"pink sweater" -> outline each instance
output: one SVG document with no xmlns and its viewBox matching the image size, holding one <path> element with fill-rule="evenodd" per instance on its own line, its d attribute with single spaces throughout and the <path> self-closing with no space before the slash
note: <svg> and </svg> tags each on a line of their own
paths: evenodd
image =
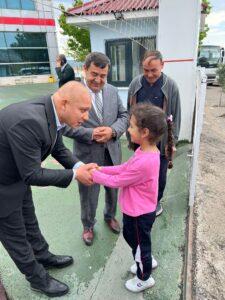
<svg viewBox="0 0 225 300">
<path fill-rule="evenodd" d="M 158 182 L 160 162 L 160 152 L 144 152 L 139 147 L 128 161 L 120 165 L 116 166 L 103 167 L 100 171 L 93 171 L 93 182 L 113 188 L 121 188 L 119 198 L 120 207 L 122 212 L 130 216 L 134 217 L 151 212 L 155 211 L 157 203 L 158 191 Z"/>
</svg>

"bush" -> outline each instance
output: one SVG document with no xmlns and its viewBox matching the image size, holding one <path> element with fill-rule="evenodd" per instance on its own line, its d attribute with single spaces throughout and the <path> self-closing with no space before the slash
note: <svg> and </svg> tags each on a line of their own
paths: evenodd
<svg viewBox="0 0 225 300">
<path fill-rule="evenodd" d="M 224 93 L 225 91 L 225 64 L 221 64 L 218 69 L 217 72 L 218 78 L 218 82 L 221 87 Z"/>
</svg>

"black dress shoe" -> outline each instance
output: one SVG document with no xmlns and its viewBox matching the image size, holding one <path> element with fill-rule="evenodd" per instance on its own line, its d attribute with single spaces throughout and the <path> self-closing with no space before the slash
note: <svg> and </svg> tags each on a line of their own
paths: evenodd
<svg viewBox="0 0 225 300">
<path fill-rule="evenodd" d="M 114 218 L 110 219 L 105 219 L 105 221 L 108 225 L 108 226 L 113 233 L 118 234 L 120 233 L 120 226 L 118 221 Z"/>
<path fill-rule="evenodd" d="M 59 281 L 48 275 L 46 284 L 40 285 L 31 283 L 31 289 L 37 291 L 46 295 L 49 297 L 57 297 L 62 296 L 68 293 L 69 289 L 69 287 L 65 284 Z"/>
<path fill-rule="evenodd" d="M 51 257 L 46 260 L 38 260 L 38 262 L 44 266 L 46 268 L 63 268 L 72 264 L 73 264 L 73 258 L 70 256 L 56 255 L 52 255 Z"/>
</svg>

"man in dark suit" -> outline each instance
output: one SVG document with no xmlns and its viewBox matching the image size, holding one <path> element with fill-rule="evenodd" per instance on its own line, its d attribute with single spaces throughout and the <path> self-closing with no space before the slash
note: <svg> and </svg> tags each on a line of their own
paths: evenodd
<svg viewBox="0 0 225 300">
<path fill-rule="evenodd" d="M 66 58 L 64 54 L 61 54 L 57 57 L 56 62 L 56 68 L 55 68 L 59 81 L 59 87 L 60 87 L 69 81 L 75 80 L 75 74 L 73 69 L 68 63 Z"/>
<path fill-rule="evenodd" d="M 53 186 L 65 188 L 75 179 L 87 185 L 93 184 L 89 170 L 97 164 L 81 165 L 77 158 L 63 145 L 61 130 L 65 123 L 74 128 L 88 119 L 88 113 L 91 107 L 91 100 L 88 91 L 82 84 L 71 81 L 58 90 L 55 94 L 40 98 L 10 105 L 0 111 L 0 236 L 0 240 L 20 271 L 25 275 L 32 288 L 51 297 L 65 295 L 68 291 L 68 286 L 49 276 L 45 268 L 51 267 L 60 268 L 73 264 L 73 258 L 69 256 L 61 256 L 52 254 L 46 241 L 40 231 L 32 198 L 31 185 L 40 186 Z M 51 154 L 65 169 L 56 170 L 46 169 L 41 166 L 41 162 Z"/>
<path fill-rule="evenodd" d="M 119 137 L 126 131 L 128 124 L 128 114 L 122 103 L 116 88 L 106 82 L 110 66 L 109 58 L 105 54 L 97 52 L 92 52 L 86 57 L 84 65 L 84 74 L 85 78 L 83 83 L 88 89 L 92 99 L 92 107 L 89 116 L 89 120 L 85 122 L 79 127 L 74 130 L 66 128 L 64 133 L 66 136 L 74 139 L 74 153 L 79 159 L 85 163 L 95 162 L 99 165 L 116 165 L 121 163 L 122 154 Z M 89 246 L 93 243 L 94 235 L 94 227 L 100 187 L 97 183 L 89 187 L 79 182 L 79 188 L 81 207 L 81 220 L 84 228 L 82 236 L 84 243 Z M 119 222 L 115 218 L 117 203 L 117 189 L 105 187 L 105 200 L 104 219 L 111 231 L 117 234 L 120 232 Z"/>
</svg>

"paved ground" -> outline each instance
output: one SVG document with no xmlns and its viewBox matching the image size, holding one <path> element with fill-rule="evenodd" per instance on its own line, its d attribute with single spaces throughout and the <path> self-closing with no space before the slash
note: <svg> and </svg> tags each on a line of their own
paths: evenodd
<svg viewBox="0 0 225 300">
<path fill-rule="evenodd" d="M 5 290 L 2 284 L 1 283 L 1 277 L 0 280 L 0 299 L 2 300 L 6 300 L 6 295 Z"/>
<path fill-rule="evenodd" d="M 164 213 L 155 223 L 153 231 L 153 252 L 159 263 L 158 269 L 154 271 L 154 277 L 156 281 L 156 286 L 142 295 L 134 295 L 125 290 L 124 281 L 131 276 L 128 271 L 132 262 L 131 251 L 124 242 L 122 236 L 117 236 L 110 232 L 103 222 L 102 212 L 104 204 L 103 190 L 100 196 L 97 217 L 98 221 L 95 227 L 96 239 L 93 247 L 85 247 L 80 238 L 82 227 L 80 221 L 80 209 L 77 185 L 73 184 L 67 189 L 60 189 L 52 187 L 44 188 L 33 187 L 36 210 L 41 228 L 50 245 L 50 249 L 55 253 L 73 255 L 76 264 L 63 270 L 51 271 L 52 275 L 68 284 L 70 288 L 70 294 L 59 299 L 83 299 L 87 300 L 92 299 L 101 300 L 105 299 L 114 300 L 120 299 L 125 300 L 130 299 L 179 300 L 181 296 L 183 261 L 183 252 L 185 241 L 185 221 L 187 209 L 189 166 L 189 160 L 187 159 L 188 145 L 184 145 L 178 149 L 174 170 L 169 172 L 167 188 L 164 199 Z M 0 271 L 3 283 L 11 300 L 37 300 L 48 298 L 31 291 L 29 285 L 18 271 L 4 249 L 0 247 Z M 0 108 L 10 103 L 54 90 L 56 85 L 36 85 L 0 88 Z M 123 159 L 126 160 L 131 153 L 127 150 L 126 142 L 123 140 Z M 59 167 L 51 157 L 44 162 L 49 167 L 54 168 Z M 71 140 L 65 139 L 67 146 L 71 148 Z M 121 215 L 119 211 L 117 216 L 121 221 Z"/>
<path fill-rule="evenodd" d="M 199 159 L 199 167 L 197 180 L 195 205 L 194 210 L 195 232 L 194 240 L 195 242 L 195 263 L 193 267 L 194 273 L 194 299 L 199 300 L 225 300 L 225 239 L 224 220 L 225 204 L 224 189 L 225 167 L 225 152 L 224 148 L 225 132 L 224 128 L 225 106 L 225 95 L 223 95 L 222 107 L 218 107 L 220 96 L 220 87 L 208 87 L 207 93 L 203 129 L 201 140 Z"/>
</svg>

